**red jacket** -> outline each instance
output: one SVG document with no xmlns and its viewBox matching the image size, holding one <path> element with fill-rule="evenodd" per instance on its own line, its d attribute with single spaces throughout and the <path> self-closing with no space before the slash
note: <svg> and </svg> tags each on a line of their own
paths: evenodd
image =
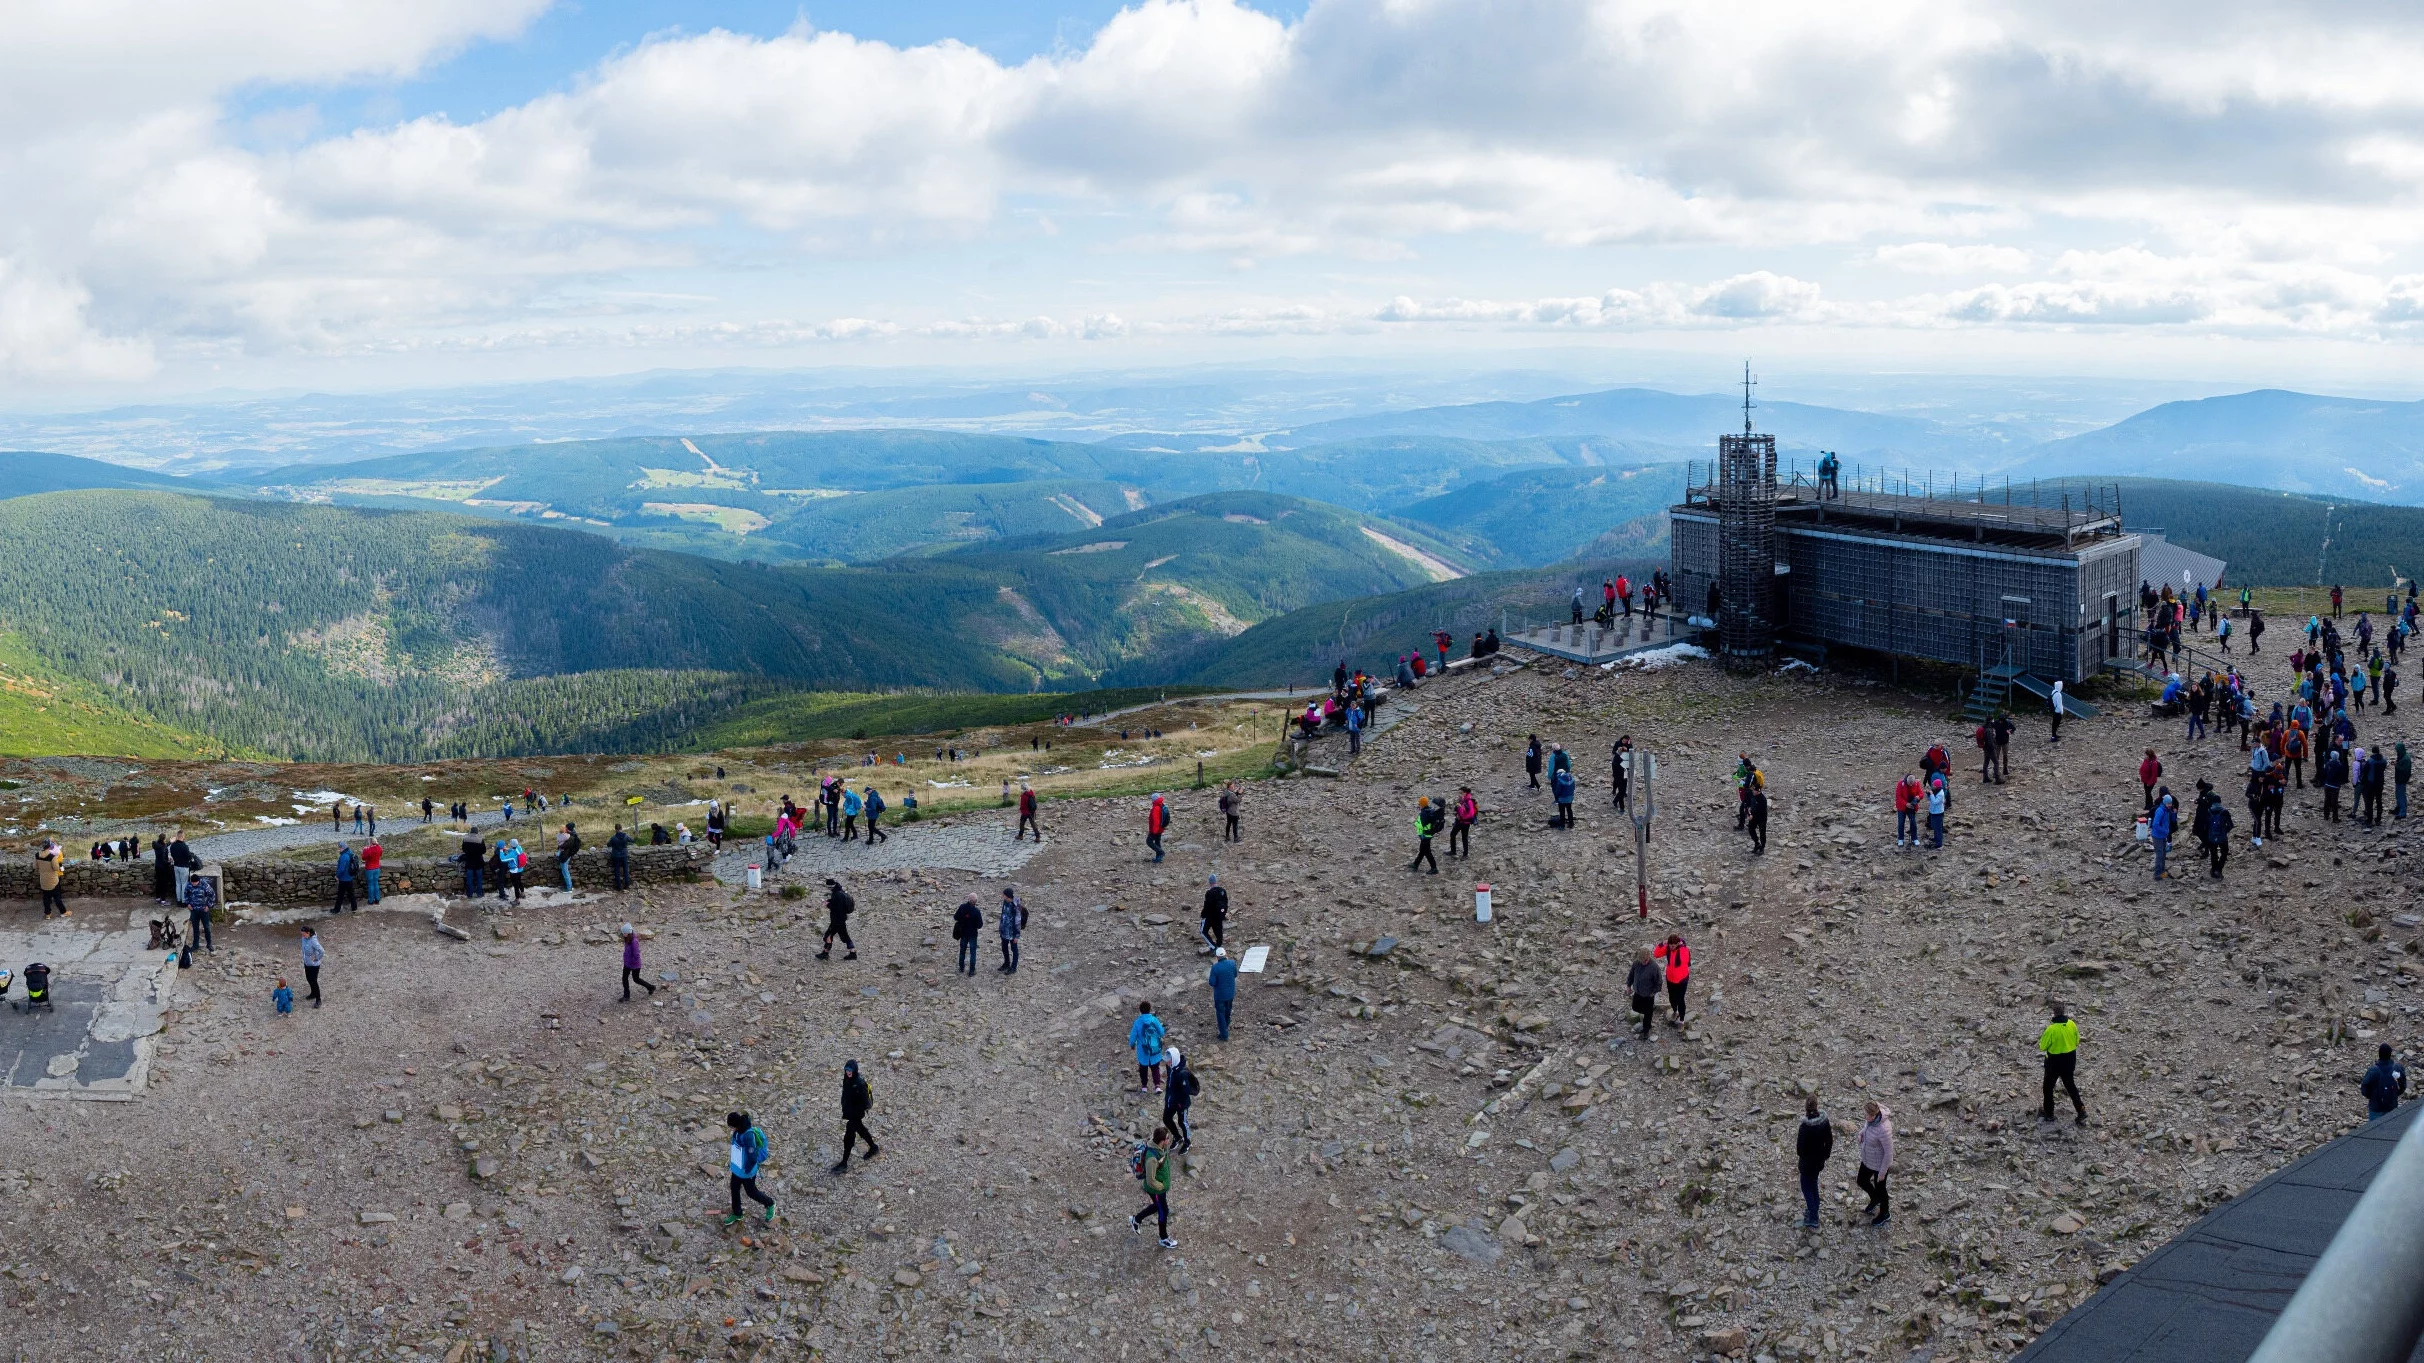
<svg viewBox="0 0 2424 1363">
<path fill-rule="evenodd" d="M 1148 832 L 1157 835 L 1167 831 L 1168 817 L 1164 802 L 1157 798 L 1150 807 L 1148 818 Z"/>
<path fill-rule="evenodd" d="M 1615 586 L 1615 594 L 1620 597 L 1629 597 L 1633 593 L 1628 577 L 1620 576 L 1617 580 Z"/>
<path fill-rule="evenodd" d="M 1671 984 L 1685 983 L 1690 975 L 1690 951 L 1688 944 L 1678 943 L 1671 948 L 1663 944 L 1654 948 L 1654 956 L 1666 964 L 1666 981 Z"/>
<path fill-rule="evenodd" d="M 2158 760 L 2150 755 L 2142 760 L 2139 769 L 2139 773 L 2142 785 L 2151 787 L 2157 783 L 2162 776 L 2163 768 Z"/>
<path fill-rule="evenodd" d="M 363 867 L 368 870 L 380 869 L 383 850 L 379 844 L 374 841 L 365 845 L 360 853 Z"/>
<path fill-rule="evenodd" d="M 1906 776 L 1896 783 L 1894 794 L 1894 808 L 1898 813 L 1911 811 L 1915 809 L 1922 795 L 1922 789 L 1917 779 Z"/>
</svg>

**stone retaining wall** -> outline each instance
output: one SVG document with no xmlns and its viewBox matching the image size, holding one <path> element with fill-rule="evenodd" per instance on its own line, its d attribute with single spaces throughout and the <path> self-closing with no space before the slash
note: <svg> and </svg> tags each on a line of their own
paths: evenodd
<svg viewBox="0 0 2424 1363">
<path fill-rule="evenodd" d="M 278 860 L 232 861 L 221 868 L 224 895 L 231 901 L 279 906 L 331 904 L 335 897 L 334 855 L 314 863 Z M 84 899 L 149 899 L 152 895 L 152 864 L 147 859 L 136 863 L 71 861 L 62 886 L 70 903 Z M 631 849 L 631 875 L 635 885 L 658 884 L 711 876 L 713 855 L 709 845 L 699 842 L 684 846 L 636 846 Z M 422 892 L 461 893 L 463 881 L 460 865 L 443 859 L 388 860 L 382 868 L 382 889 L 387 893 Z M 0 864 L 0 900 L 36 901 L 39 893 L 36 869 L 28 857 Z M 575 888 L 600 890 L 612 884 L 605 850 L 589 846 L 572 860 Z M 525 882 L 531 885 L 556 884 L 553 858 L 534 856 Z"/>
</svg>

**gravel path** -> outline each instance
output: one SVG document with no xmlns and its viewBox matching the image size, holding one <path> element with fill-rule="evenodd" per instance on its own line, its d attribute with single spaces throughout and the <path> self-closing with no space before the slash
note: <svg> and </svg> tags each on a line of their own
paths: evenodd
<svg viewBox="0 0 2424 1363">
<path fill-rule="evenodd" d="M 866 843 L 811 835 L 798 840 L 797 851 L 780 871 L 767 878 L 778 881 L 814 882 L 825 877 L 899 870 L 956 869 L 993 877 L 1018 871 L 1042 849 L 1035 841 L 1013 841 L 1003 830 L 1014 825 L 1014 815 L 1003 810 L 999 818 L 972 816 L 947 822 L 931 820 L 884 830 L 891 836 L 871 847 Z M 764 861 L 762 842 L 729 844 L 713 863 L 717 880 L 729 883 L 744 883 L 748 865 Z"/>
<path fill-rule="evenodd" d="M 350 819 L 340 828 L 308 819 L 298 824 L 269 825 L 204 836 L 190 841 L 190 848 L 205 861 L 224 861 L 275 850 L 318 844 L 333 846 L 341 840 L 359 842 L 363 836 L 353 832 Z M 473 810 L 472 826 L 483 829 L 506 826 L 501 810 Z M 423 826 L 416 812 L 406 820 L 386 822 L 391 833 L 400 828 Z M 514 823 L 545 827 L 545 820 L 525 811 Z M 549 815 L 560 813 L 551 809 Z"/>
</svg>

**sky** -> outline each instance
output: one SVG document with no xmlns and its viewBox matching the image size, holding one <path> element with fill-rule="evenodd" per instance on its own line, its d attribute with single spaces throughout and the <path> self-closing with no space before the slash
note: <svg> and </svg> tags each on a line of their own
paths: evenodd
<svg viewBox="0 0 2424 1363">
<path fill-rule="evenodd" d="M 1099 367 L 1348 355 L 1406 364 L 1517 363 L 1526 352 L 1797 357 L 1892 371 L 2221 375 L 2329 390 L 2423 388 L 2424 9 L 2403 4 L 1904 0 L 1372 0 L 762 4 L 512 0 L 0 0 L 0 402 L 124 401 L 222 388 L 376 387 L 734 365 Z"/>
</svg>

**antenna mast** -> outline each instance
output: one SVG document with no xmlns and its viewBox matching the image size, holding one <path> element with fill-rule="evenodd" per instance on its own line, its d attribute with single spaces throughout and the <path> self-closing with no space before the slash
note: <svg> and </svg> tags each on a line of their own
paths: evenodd
<svg viewBox="0 0 2424 1363">
<path fill-rule="evenodd" d="M 1746 359 L 1744 369 L 1744 420 L 1743 433 L 1747 436 L 1753 433 L 1754 429 L 1751 414 L 1754 404 L 1752 398 L 1752 389 L 1756 381 L 1751 372 L 1749 361 Z"/>
</svg>

